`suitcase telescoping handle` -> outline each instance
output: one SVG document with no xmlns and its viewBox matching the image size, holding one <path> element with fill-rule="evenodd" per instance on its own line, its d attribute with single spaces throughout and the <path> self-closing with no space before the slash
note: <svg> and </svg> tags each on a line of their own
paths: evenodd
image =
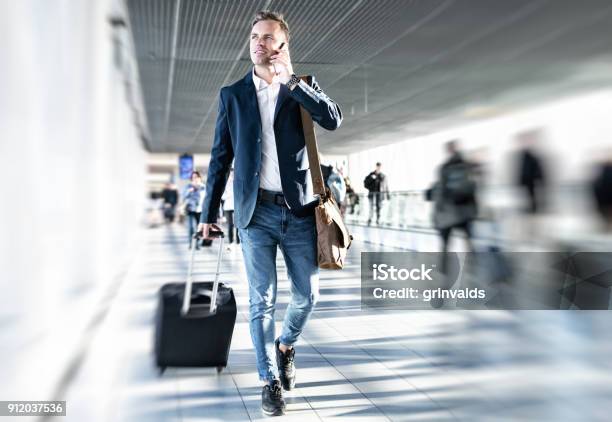
<svg viewBox="0 0 612 422">
<path fill-rule="evenodd" d="M 197 232 L 192 239 L 191 255 L 189 264 L 187 282 L 186 282 L 182 308 L 181 311 L 182 315 L 187 315 L 189 311 L 191 303 L 191 297 L 193 281 L 193 267 L 197 242 L 201 239 L 201 233 Z M 220 269 L 220 264 L 222 256 L 224 234 L 222 231 L 212 230 L 209 233 L 209 237 L 216 238 L 220 238 L 217 263 L 214 283 L 210 301 L 210 314 L 214 314 L 216 311 L 216 302 L 218 290 Z"/>
</svg>

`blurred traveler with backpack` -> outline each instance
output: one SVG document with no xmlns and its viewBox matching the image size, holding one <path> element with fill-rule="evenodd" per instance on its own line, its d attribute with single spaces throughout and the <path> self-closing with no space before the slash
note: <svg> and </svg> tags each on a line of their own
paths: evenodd
<svg viewBox="0 0 612 422">
<path fill-rule="evenodd" d="M 469 250 L 474 251 L 472 243 L 472 223 L 477 215 L 476 184 L 474 180 L 473 165 L 465 160 L 459 150 L 457 141 L 453 140 L 448 142 L 445 147 L 449 157 L 440 167 L 438 181 L 430 191 L 429 198 L 434 201 L 434 209 L 433 218 L 435 228 L 439 231 L 442 241 L 442 251 L 447 253 L 450 236 L 453 229 L 460 229 L 465 233 Z"/>
<path fill-rule="evenodd" d="M 382 164 L 377 161 L 375 170 L 368 174 L 364 180 L 364 186 L 368 191 L 368 198 L 370 206 L 369 209 L 368 225 L 370 226 L 375 208 L 376 212 L 376 224 L 380 224 L 380 211 L 383 199 L 389 199 L 388 186 L 387 178 L 381 171 Z"/>
</svg>

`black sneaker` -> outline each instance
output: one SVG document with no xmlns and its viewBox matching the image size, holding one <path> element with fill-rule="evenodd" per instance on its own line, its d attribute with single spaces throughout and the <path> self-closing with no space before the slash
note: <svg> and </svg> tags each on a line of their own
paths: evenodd
<svg viewBox="0 0 612 422">
<path fill-rule="evenodd" d="M 274 380 L 269 384 L 264 386 L 262 392 L 262 410 L 266 415 L 271 416 L 279 416 L 284 414 L 285 408 L 285 404 L 284 400 L 282 396 L 282 391 L 281 386 L 278 380 Z"/>
<path fill-rule="evenodd" d="M 281 352 L 279 348 L 280 342 L 277 338 L 275 342 L 276 359 L 280 380 L 283 388 L 288 391 L 294 388 L 295 384 L 296 370 L 294 362 L 294 358 L 295 352 L 294 348 L 289 349 L 286 353 Z"/>
</svg>

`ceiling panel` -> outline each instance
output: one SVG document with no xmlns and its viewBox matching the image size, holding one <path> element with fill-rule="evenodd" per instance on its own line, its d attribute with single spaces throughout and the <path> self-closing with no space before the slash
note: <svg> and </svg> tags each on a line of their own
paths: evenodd
<svg viewBox="0 0 612 422">
<path fill-rule="evenodd" d="M 265 8 L 284 12 L 292 32 L 291 54 L 296 74 L 314 74 L 325 92 L 341 105 L 345 117 L 342 127 L 334 132 L 318 129 L 321 148 L 328 153 L 347 153 L 394 142 L 474 120 L 478 116 L 468 111 L 476 107 L 500 113 L 572 93 L 612 87 L 612 3 L 606 0 L 379 0 L 311 0 L 306 2 L 271 0 L 214 1 L 198 0 L 127 0 L 151 138 L 147 140 L 150 151 L 209 153 L 213 139 L 219 89 L 243 77 L 251 68 L 248 47 L 250 24 L 256 11 Z"/>
</svg>

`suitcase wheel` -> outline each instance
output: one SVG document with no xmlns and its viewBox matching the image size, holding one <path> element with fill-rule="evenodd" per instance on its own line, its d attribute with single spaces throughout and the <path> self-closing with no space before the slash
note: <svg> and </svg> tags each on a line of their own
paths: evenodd
<svg viewBox="0 0 612 422">
<path fill-rule="evenodd" d="M 226 367 L 224 366 L 220 366 L 222 365 L 216 367 L 216 369 L 217 373 L 220 374 L 223 370 Z"/>
</svg>

